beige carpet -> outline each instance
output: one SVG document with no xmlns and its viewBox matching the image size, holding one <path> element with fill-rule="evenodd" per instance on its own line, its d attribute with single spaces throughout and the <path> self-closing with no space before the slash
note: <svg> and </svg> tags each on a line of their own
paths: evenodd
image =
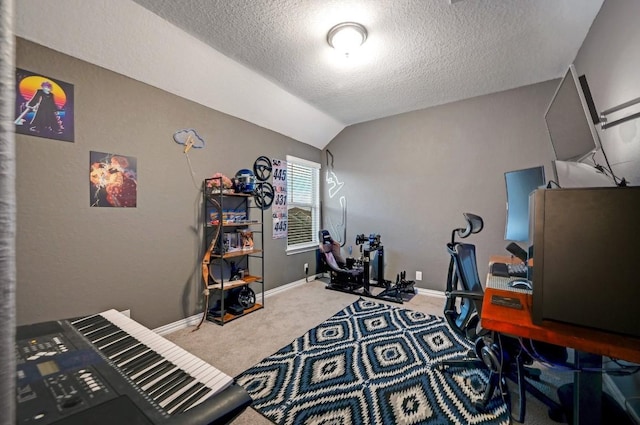
<svg viewBox="0 0 640 425">
<path fill-rule="evenodd" d="M 265 308 L 221 326 L 206 321 L 198 331 L 193 332 L 194 326 L 165 335 L 166 338 L 206 361 L 230 376 L 236 376 L 289 343 L 355 301 L 358 296 L 325 289 L 325 282 L 318 280 L 275 294 L 265 300 Z M 416 295 L 412 300 L 403 304 L 390 304 L 434 315 L 443 316 L 444 298 Z M 547 408 L 532 397 L 528 397 L 526 425 L 556 424 L 547 417 Z M 267 425 L 272 423 L 250 407 L 232 423 L 235 425 Z M 572 378 L 565 373 L 565 380 Z M 556 377 L 552 377 L 551 381 L 557 381 Z"/>
</svg>

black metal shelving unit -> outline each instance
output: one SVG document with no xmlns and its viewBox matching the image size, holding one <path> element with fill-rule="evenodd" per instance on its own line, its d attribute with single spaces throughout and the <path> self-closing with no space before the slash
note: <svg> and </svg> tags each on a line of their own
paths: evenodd
<svg viewBox="0 0 640 425">
<path fill-rule="evenodd" d="M 207 281 L 203 276 L 205 299 L 205 316 L 207 320 L 222 325 L 258 310 L 264 308 L 264 211 L 255 204 L 254 197 L 250 194 L 216 189 L 222 187 L 222 177 L 215 177 L 203 180 L 203 244 L 205 253 L 210 250 Z M 230 290 L 248 285 L 256 295 L 255 304 L 239 314 L 228 313 L 229 302 L 226 298 Z M 252 232 L 253 247 L 242 246 L 242 232 Z"/>
</svg>

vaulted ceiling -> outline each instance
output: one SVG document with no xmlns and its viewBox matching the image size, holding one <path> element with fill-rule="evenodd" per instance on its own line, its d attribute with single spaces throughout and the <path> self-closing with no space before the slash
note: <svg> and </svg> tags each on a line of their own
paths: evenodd
<svg viewBox="0 0 640 425">
<path fill-rule="evenodd" d="M 561 77 L 573 61 L 604 0 L 109 0 L 32 0 L 17 3 L 16 35 L 107 68 L 320 148 L 348 125 Z M 325 41 L 330 27 L 345 21 L 357 21 L 367 27 L 368 37 L 359 52 L 347 59 L 337 54 Z"/>
<path fill-rule="evenodd" d="M 133 0 L 228 56 L 274 81 L 284 89 L 303 99 L 347 125 L 552 79 L 560 76 L 573 60 L 602 4 L 601 0 L 348 0 Z M 345 21 L 359 22 L 368 29 L 368 38 L 357 55 L 345 58 L 335 53 L 326 42 L 327 31 L 334 25 Z"/>
</svg>

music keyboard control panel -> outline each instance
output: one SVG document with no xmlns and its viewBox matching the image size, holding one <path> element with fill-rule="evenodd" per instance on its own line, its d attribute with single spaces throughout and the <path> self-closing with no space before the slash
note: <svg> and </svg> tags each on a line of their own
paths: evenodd
<svg viewBox="0 0 640 425">
<path fill-rule="evenodd" d="M 35 424 L 48 425 L 80 411 L 104 402 L 117 396 L 96 368 L 97 363 L 105 365 L 105 360 L 94 351 L 78 337 L 68 337 L 63 334 L 65 325 L 51 323 L 49 327 L 57 332 L 20 339 L 16 340 L 17 382 L 17 424 Z M 18 339 L 21 333 L 19 327 Z"/>
<path fill-rule="evenodd" d="M 77 425 L 90 423 L 97 425 L 115 424 L 142 425 L 162 424 L 173 425 L 227 423 L 225 418 L 217 423 L 216 418 L 232 417 L 250 404 L 251 400 L 243 389 L 235 385 L 232 378 L 152 331 L 114 310 L 81 318 L 40 323 L 17 327 L 15 348 L 17 364 L 16 409 L 17 425 Z"/>
</svg>

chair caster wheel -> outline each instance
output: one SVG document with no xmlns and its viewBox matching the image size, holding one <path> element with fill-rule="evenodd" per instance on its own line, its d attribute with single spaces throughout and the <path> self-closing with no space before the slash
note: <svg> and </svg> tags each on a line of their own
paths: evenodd
<svg viewBox="0 0 640 425">
<path fill-rule="evenodd" d="M 564 413 L 561 408 L 551 408 L 548 410 L 548 414 L 549 418 L 555 422 L 560 423 L 564 423 L 565 421 Z"/>
</svg>

